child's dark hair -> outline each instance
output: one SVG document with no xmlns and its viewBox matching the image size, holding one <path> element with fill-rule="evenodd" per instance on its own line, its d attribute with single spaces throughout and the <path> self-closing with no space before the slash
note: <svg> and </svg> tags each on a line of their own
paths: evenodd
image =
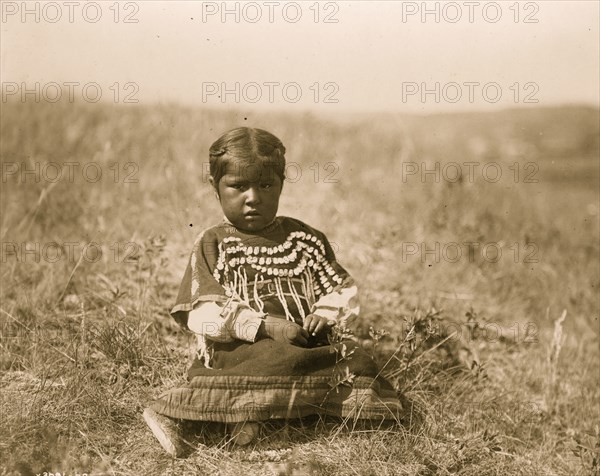
<svg viewBox="0 0 600 476">
<path fill-rule="evenodd" d="M 237 165 L 248 168 L 257 165 L 267 168 L 270 172 L 278 175 L 283 183 L 285 176 L 285 148 L 279 138 L 264 130 L 255 128 L 241 127 L 226 132 L 212 144 L 209 150 L 209 158 L 210 172 L 216 187 L 226 171 L 228 165 L 235 161 Z"/>
</svg>

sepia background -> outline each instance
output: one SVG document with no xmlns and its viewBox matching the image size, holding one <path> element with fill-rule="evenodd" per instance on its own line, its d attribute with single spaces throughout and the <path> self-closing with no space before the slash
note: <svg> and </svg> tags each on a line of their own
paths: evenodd
<svg viewBox="0 0 600 476">
<path fill-rule="evenodd" d="M 137 2 L 1 2 L 1 137 L 0 474 L 228 474 L 588 475 L 600 470 L 599 351 L 599 5 L 595 2 Z M 244 125 L 266 129 L 284 141 L 288 165 L 279 214 L 294 216 L 327 233 L 339 259 L 360 284 L 362 313 L 354 332 L 407 401 L 402 431 L 372 431 L 325 421 L 267 425 L 255 447 L 231 450 L 219 425 L 189 428 L 198 450 L 185 460 L 173 461 L 163 454 L 140 417 L 145 405 L 163 391 L 184 382 L 194 345 L 194 337 L 178 328 L 168 315 L 195 237 L 222 217 L 207 180 L 208 146 L 228 129 Z"/>
</svg>

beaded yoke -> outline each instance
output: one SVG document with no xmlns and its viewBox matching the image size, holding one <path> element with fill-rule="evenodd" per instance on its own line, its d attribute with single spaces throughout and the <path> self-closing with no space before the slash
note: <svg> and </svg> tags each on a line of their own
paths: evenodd
<svg viewBox="0 0 600 476">
<path fill-rule="evenodd" d="M 338 264 L 330 244 L 324 234 L 295 219 L 278 216 L 269 226 L 257 233 L 242 232 L 226 222 L 203 231 L 196 240 L 180 289 L 176 304 L 171 313 L 180 324 L 185 325 L 188 313 L 200 301 L 215 301 L 225 305 L 232 300 L 245 303 L 254 310 L 282 316 L 301 325 L 305 316 L 312 312 L 315 304 L 322 297 L 353 284 L 352 279 L 344 268 Z"/>
</svg>

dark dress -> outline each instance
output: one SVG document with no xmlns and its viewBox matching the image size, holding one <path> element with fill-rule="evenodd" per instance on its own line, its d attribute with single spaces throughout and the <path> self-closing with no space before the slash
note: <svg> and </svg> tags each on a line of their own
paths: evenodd
<svg viewBox="0 0 600 476">
<path fill-rule="evenodd" d="M 228 422 L 296 418 L 316 414 L 362 419 L 399 420 L 402 407 L 396 391 L 379 373 L 377 366 L 370 356 L 351 340 L 329 343 L 312 339 L 306 348 L 267 339 L 252 343 L 236 340 L 228 343 L 210 342 L 188 370 L 188 384 L 163 393 L 152 405 L 152 409 L 162 414 L 179 419 Z M 188 314 L 198 303 L 210 301 L 225 305 L 233 300 L 243 301 L 255 310 L 293 320 L 301 325 L 303 317 L 311 312 L 315 303 L 322 297 L 353 284 L 352 278 L 338 263 L 325 235 L 297 220 L 278 216 L 271 225 L 257 233 L 242 232 L 228 223 L 215 226 L 202 233 L 197 239 L 181 285 L 176 304 L 171 314 L 182 327 L 186 327 Z"/>
</svg>

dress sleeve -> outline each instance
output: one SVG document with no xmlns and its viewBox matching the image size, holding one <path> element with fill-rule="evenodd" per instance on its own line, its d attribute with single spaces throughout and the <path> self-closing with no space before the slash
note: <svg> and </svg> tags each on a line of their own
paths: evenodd
<svg viewBox="0 0 600 476">
<path fill-rule="evenodd" d="M 230 342 L 237 338 L 248 342 L 254 342 L 260 325 L 265 314 L 253 310 L 244 303 L 231 301 L 224 305 L 214 302 L 202 302 L 188 314 L 188 328 L 196 334 L 218 342 Z"/>
<path fill-rule="evenodd" d="M 223 287 L 215 278 L 213 274 L 218 258 L 219 248 L 216 234 L 210 229 L 201 233 L 196 240 L 181 283 L 175 305 L 169 313 L 181 327 L 187 328 L 189 312 L 193 310 L 199 302 L 225 303 L 228 299 Z"/>
<path fill-rule="evenodd" d="M 251 342 L 255 342 L 260 325 L 265 314 L 257 312 L 250 308 L 244 303 L 231 299 L 224 306 L 216 302 L 202 301 L 187 315 L 187 327 L 197 335 L 197 355 L 207 368 L 211 368 L 212 352 L 212 342 L 230 342 L 236 339 Z"/>
<path fill-rule="evenodd" d="M 358 289 L 356 285 L 352 285 L 332 292 L 320 298 L 313 306 L 312 313 L 326 318 L 331 321 L 333 321 L 341 327 L 346 328 L 356 319 L 360 311 L 360 307 L 358 299 Z"/>
</svg>

